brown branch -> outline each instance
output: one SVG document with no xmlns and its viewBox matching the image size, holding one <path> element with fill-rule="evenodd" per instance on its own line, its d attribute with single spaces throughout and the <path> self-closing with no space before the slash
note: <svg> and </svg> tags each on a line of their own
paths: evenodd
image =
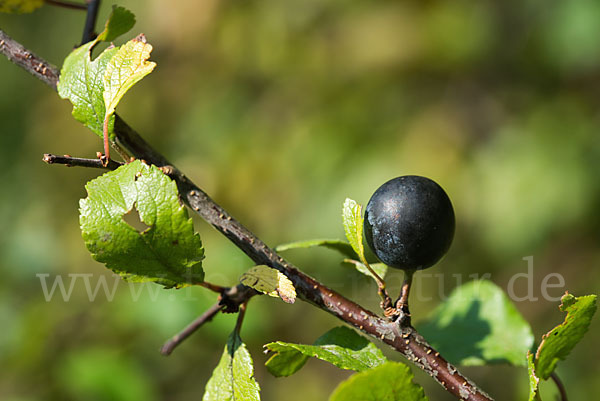
<svg viewBox="0 0 600 401">
<path fill-rule="evenodd" d="M 563 401 L 568 401 L 566 390 L 563 383 L 562 382 L 556 372 L 552 372 L 550 376 L 551 378 L 554 382 L 560 394 L 560 400 Z"/>
<path fill-rule="evenodd" d="M 194 321 L 185 328 L 179 333 L 174 336 L 163 345 L 160 351 L 162 355 L 167 356 L 171 354 L 176 347 L 180 344 L 188 337 L 198 329 L 205 323 L 211 321 L 213 317 L 223 309 L 225 308 L 225 305 L 218 302 L 212 306 L 208 309 L 200 316 Z"/>
<path fill-rule="evenodd" d="M 492 399 L 464 376 L 429 345 L 423 337 L 411 326 L 401 327 L 397 323 L 378 316 L 313 279 L 300 271 L 281 257 L 216 203 L 181 172 L 174 167 L 171 177 L 176 181 L 180 193 L 187 204 L 202 217 L 230 240 L 257 264 L 266 264 L 282 272 L 292 281 L 300 298 L 333 315 L 348 324 L 363 332 L 388 344 L 420 368 L 429 374 L 449 392 L 461 400 L 476 401 L 491 401 Z M 115 121 L 115 133 L 120 144 L 134 156 L 159 166 L 171 165 L 166 158 L 156 151 L 117 115 Z M 234 311 L 257 292 L 239 285 L 230 289 L 235 293 L 229 298 L 225 311 Z M 53 69 L 50 74 L 36 76 L 55 88 L 58 73 L 51 65 L 43 64 L 46 70 Z M 31 64 L 18 64 L 31 71 Z M 7 37 L 0 30 L 0 37 Z"/>
<path fill-rule="evenodd" d="M 68 167 L 76 166 L 81 167 L 96 168 L 110 170 L 114 170 L 124 164 L 110 159 L 107 160 L 98 158 L 98 159 L 77 158 L 73 157 L 67 155 L 61 156 L 50 154 L 45 154 L 42 160 L 48 164 L 62 164 Z"/>
</svg>

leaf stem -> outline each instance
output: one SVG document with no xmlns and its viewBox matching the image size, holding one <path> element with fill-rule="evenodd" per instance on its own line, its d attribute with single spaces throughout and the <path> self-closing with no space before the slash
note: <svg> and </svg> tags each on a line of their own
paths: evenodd
<svg viewBox="0 0 600 401">
<path fill-rule="evenodd" d="M 103 130 L 104 150 L 104 154 L 108 161 L 109 159 L 110 161 L 110 156 L 108 128 L 108 124 L 110 119 L 110 115 L 106 115 L 104 121 L 103 126 Z"/>
<path fill-rule="evenodd" d="M 162 355 L 167 356 L 171 354 L 176 347 L 180 344 L 188 337 L 198 329 L 205 323 L 211 321 L 214 316 L 223 309 L 227 305 L 218 302 L 212 306 L 208 309 L 200 316 L 190 324 L 186 327 L 179 333 L 174 336 L 163 345 L 160 351 Z"/>
<path fill-rule="evenodd" d="M 365 255 L 358 255 L 361 261 L 373 277 L 378 285 L 378 293 L 382 300 L 380 305 L 383 310 L 385 315 L 388 316 L 392 310 L 394 305 L 391 298 L 387 292 L 386 288 L 386 284 L 384 280 L 374 271 L 364 256 Z"/>
<path fill-rule="evenodd" d="M 235 328 L 234 330 L 237 335 L 239 336 L 245 315 L 247 303 L 249 301 L 246 301 L 239 306 L 239 310 Z"/>
<path fill-rule="evenodd" d="M 552 372 L 550 376 L 551 378 L 554 382 L 560 394 L 560 400 L 563 401 L 568 401 L 566 390 L 563 383 L 562 382 L 556 372 Z"/>
</svg>

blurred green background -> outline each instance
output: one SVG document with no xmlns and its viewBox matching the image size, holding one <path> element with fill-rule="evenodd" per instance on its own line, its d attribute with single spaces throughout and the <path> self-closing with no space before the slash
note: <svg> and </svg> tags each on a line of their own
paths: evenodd
<svg viewBox="0 0 600 401">
<path fill-rule="evenodd" d="M 593 0 L 553 2 L 535 0 L 494 2 L 457 0 L 409 2 L 347 0 L 133 1 L 119 2 L 137 15 L 138 23 L 128 37 L 144 32 L 155 49 L 151 57 L 159 66 L 122 101 L 118 111 L 138 131 L 223 206 L 270 245 L 298 239 L 343 237 L 340 213 L 345 196 L 366 204 L 372 192 L 386 180 L 406 173 L 429 176 L 444 186 L 453 201 L 457 216 L 457 234 L 448 256 L 421 279 L 417 289 L 431 300 L 411 303 L 415 321 L 425 316 L 462 279 L 487 273 L 504 289 L 513 275 L 527 270 L 526 256 L 534 256 L 534 295 L 540 299 L 515 304 L 532 325 L 537 339 L 563 319 L 556 302 L 543 299 L 539 286 L 546 275 L 556 271 L 565 277 L 566 287 L 548 290 L 556 298 L 566 289 L 576 295 L 597 293 L 600 286 L 599 211 L 600 99 L 600 3 Z M 50 400 L 200 400 L 206 382 L 219 357 L 236 317 L 220 315 L 167 358 L 158 355 L 161 343 L 201 313 L 215 298 L 203 289 L 168 290 L 119 282 L 87 253 L 78 228 L 78 200 L 85 196 L 84 184 L 99 171 L 45 165 L 40 159 L 45 152 L 91 157 L 101 149 L 101 141 L 70 116 L 71 104 L 0 56 L 0 226 L 0 399 L 11 401 Z M 309 343 L 340 322 L 300 301 L 292 306 L 262 296 L 251 303 L 241 335 L 253 356 L 264 400 L 324 400 L 349 373 L 314 360 L 291 378 L 275 379 L 265 371 L 262 344 L 275 340 Z M 32 50 L 58 66 L 80 39 L 85 17 L 82 12 L 46 6 L 29 15 L 0 15 L 0 28 Z M 286 256 L 309 274 L 372 309 L 378 308 L 375 285 L 340 263 L 336 253 L 320 250 L 290 251 Z M 590 333 L 558 369 L 572 400 L 583 400 L 600 392 L 599 322 L 595 318 Z M 253 263 L 205 223 L 194 219 L 206 248 L 207 280 L 230 286 Z M 498 400 L 523 400 L 527 391 L 526 369 L 494 366 L 463 371 Z M 46 302 L 39 275 L 46 275 L 49 287 L 59 274 L 69 286 L 69 274 L 87 274 L 93 289 L 101 276 L 117 286 L 112 301 L 102 292 L 91 302 L 80 275 L 67 302 L 58 294 Z M 453 400 L 434 381 L 412 368 L 431 400 Z M 548 382 L 541 388 L 544 400 L 554 400 L 554 386 Z M 396 291 L 402 274 L 391 272 L 388 283 Z M 99 25 L 106 19 L 112 3 L 102 2 Z M 516 295 L 525 296 L 527 281 L 517 280 Z"/>
</svg>

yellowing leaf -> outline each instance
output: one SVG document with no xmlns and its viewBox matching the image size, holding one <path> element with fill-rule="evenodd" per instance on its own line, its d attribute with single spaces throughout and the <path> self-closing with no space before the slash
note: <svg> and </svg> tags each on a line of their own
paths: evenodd
<svg viewBox="0 0 600 401">
<path fill-rule="evenodd" d="M 119 101 L 128 90 L 153 70 L 157 63 L 147 61 L 152 50 L 152 46 L 146 42 L 146 37 L 142 34 L 122 46 L 109 62 L 106 68 L 103 81 L 104 85 L 104 92 L 103 94 L 106 112 L 105 118 L 108 118 L 114 111 Z"/>
<path fill-rule="evenodd" d="M 240 279 L 241 283 L 258 291 L 274 297 L 280 297 L 285 303 L 295 303 L 296 292 L 292 282 L 282 273 L 275 269 L 265 265 L 259 265 L 253 267 L 242 275 Z"/>
<path fill-rule="evenodd" d="M 346 236 L 353 249 L 359 257 L 360 260 L 364 263 L 365 261 L 363 239 L 363 227 L 362 206 L 355 201 L 347 197 L 343 205 L 343 210 L 342 214 L 344 227 Z"/>
<path fill-rule="evenodd" d="M 34 11 L 45 3 L 43 0 L 0 0 L 0 12 L 7 13 L 29 13 Z"/>
</svg>

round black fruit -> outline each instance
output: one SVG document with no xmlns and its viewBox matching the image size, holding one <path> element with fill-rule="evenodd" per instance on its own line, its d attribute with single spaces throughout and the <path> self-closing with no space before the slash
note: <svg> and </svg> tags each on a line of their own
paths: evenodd
<svg viewBox="0 0 600 401">
<path fill-rule="evenodd" d="M 388 266 L 408 270 L 425 269 L 435 264 L 449 249 L 454 235 L 455 227 L 455 218 L 451 201 L 443 189 L 435 182 L 425 177 L 408 175 L 395 178 L 387 182 L 377 189 L 367 204 L 364 222 L 364 230 L 367 242 L 377 257 Z"/>
</svg>

